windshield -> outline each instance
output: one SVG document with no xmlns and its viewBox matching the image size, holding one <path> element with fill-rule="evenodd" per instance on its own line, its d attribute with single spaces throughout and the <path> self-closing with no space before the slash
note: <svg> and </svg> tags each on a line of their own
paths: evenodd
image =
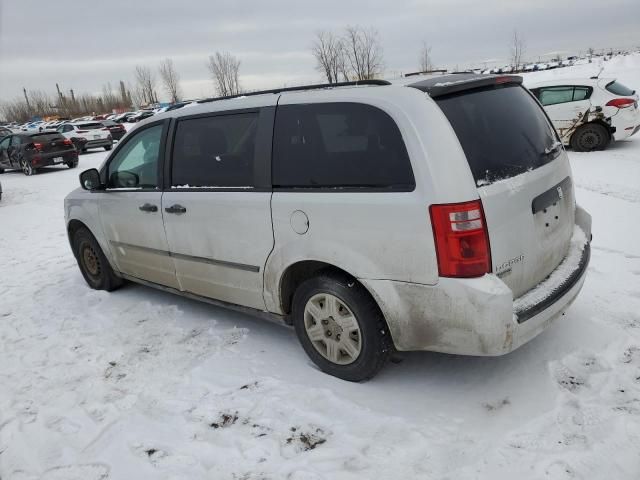
<svg viewBox="0 0 640 480">
<path fill-rule="evenodd" d="M 490 183 L 500 179 L 509 178 L 544 165 L 558 156 L 562 148 L 542 108 L 523 87 L 516 85 L 505 85 L 463 92 L 435 99 L 454 129 L 465 153 L 474 178 L 478 186 Z"/>
<path fill-rule="evenodd" d="M 63 140 L 65 137 L 57 133 L 42 133 L 44 134 L 32 135 L 31 137 L 34 142 L 49 142 L 57 140 Z"/>
<path fill-rule="evenodd" d="M 86 130 L 99 129 L 104 128 L 102 124 L 100 123 L 88 123 L 86 124 L 80 124 L 76 126 L 80 129 Z"/>
</svg>

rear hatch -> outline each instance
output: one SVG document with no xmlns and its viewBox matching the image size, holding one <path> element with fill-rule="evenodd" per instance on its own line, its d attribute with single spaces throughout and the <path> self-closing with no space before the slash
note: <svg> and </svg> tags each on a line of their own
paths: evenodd
<svg viewBox="0 0 640 480">
<path fill-rule="evenodd" d="M 32 135 L 31 139 L 34 144 L 40 145 L 39 149 L 41 153 L 47 154 L 64 153 L 74 149 L 74 145 L 70 143 L 68 144 L 64 142 L 68 140 L 64 136 L 58 133 L 53 133 L 49 132 L 40 134 Z"/>
<path fill-rule="evenodd" d="M 515 299 L 548 277 L 564 258 L 568 251 L 574 227 L 575 201 L 568 158 L 542 107 L 521 84 L 521 77 L 476 76 L 449 88 L 432 89 L 430 93 L 449 120 L 464 150 L 482 202 L 489 235 L 493 271 L 511 288 Z"/>
<path fill-rule="evenodd" d="M 94 140 L 106 139 L 110 134 L 110 130 L 101 123 L 95 122 L 76 125 L 79 131 L 75 132 L 81 135 L 89 141 Z"/>
</svg>

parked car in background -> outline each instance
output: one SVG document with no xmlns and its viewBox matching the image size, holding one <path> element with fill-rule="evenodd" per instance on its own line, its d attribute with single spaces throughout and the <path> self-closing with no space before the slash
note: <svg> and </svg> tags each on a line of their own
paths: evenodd
<svg viewBox="0 0 640 480">
<path fill-rule="evenodd" d="M 403 85 L 380 81 L 353 82 L 347 85 L 309 86 L 208 102 L 158 115 L 132 129 L 100 168 L 88 170 L 80 175 L 81 187 L 65 198 L 65 218 L 72 252 L 89 287 L 113 291 L 127 279 L 223 306 L 229 306 L 292 324 L 306 353 L 322 371 L 353 382 L 373 377 L 393 350 L 427 350 L 470 355 L 503 355 L 526 343 L 563 315 L 582 287 L 589 262 L 591 223 L 589 214 L 576 205 L 569 159 L 540 104 L 521 84 L 521 77 L 460 74 L 404 79 Z"/>
<path fill-rule="evenodd" d="M 139 122 L 148 118 L 154 115 L 155 113 L 151 110 L 142 110 L 127 118 L 130 123 L 134 123 Z"/>
<path fill-rule="evenodd" d="M 126 130 L 124 126 L 120 123 L 110 120 L 103 120 L 101 123 L 107 128 L 108 128 L 112 136 L 113 140 L 119 140 L 126 134 Z"/>
<path fill-rule="evenodd" d="M 0 139 L 7 136 L 12 134 L 13 132 L 10 128 L 4 127 L 0 127 Z"/>
<path fill-rule="evenodd" d="M 89 149 L 102 147 L 108 151 L 112 149 L 113 142 L 113 138 L 109 129 L 100 122 L 92 122 L 86 122 L 66 123 L 58 127 L 57 131 L 72 141 L 79 152 L 85 152 Z"/>
<path fill-rule="evenodd" d="M 0 201 L 2 198 L 2 185 L 0 182 Z"/>
<path fill-rule="evenodd" d="M 135 112 L 125 112 L 120 114 L 116 114 L 113 118 L 113 120 L 119 123 L 122 123 L 127 122 L 128 117 L 134 115 Z"/>
<path fill-rule="evenodd" d="M 13 134 L 0 140 L 0 174 L 9 169 L 21 170 L 27 176 L 33 175 L 40 168 L 53 165 L 65 164 L 70 168 L 75 168 L 78 164 L 78 153 L 72 142 L 57 132 L 38 132 L 34 133 L 23 133 Z"/>
<path fill-rule="evenodd" d="M 595 79 L 566 79 L 527 83 L 528 87 L 544 107 L 558 132 L 563 143 L 571 146 L 574 150 L 583 152 L 604 149 L 613 140 L 622 140 L 640 131 L 640 111 L 638 107 L 638 94 L 614 79 L 609 78 Z"/>
</svg>

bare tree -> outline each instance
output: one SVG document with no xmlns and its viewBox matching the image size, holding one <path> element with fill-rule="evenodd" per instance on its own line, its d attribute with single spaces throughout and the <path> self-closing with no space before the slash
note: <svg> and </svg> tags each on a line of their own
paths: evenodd
<svg viewBox="0 0 640 480">
<path fill-rule="evenodd" d="M 222 96 L 239 95 L 242 91 L 239 80 L 239 68 L 241 63 L 239 59 L 227 52 L 217 52 L 209 57 L 209 61 L 207 65 L 212 77 L 218 95 Z"/>
<path fill-rule="evenodd" d="M 589 47 L 587 50 L 587 53 L 589 57 L 593 57 L 595 53 L 595 49 L 593 47 Z"/>
<path fill-rule="evenodd" d="M 343 42 L 345 53 L 346 65 L 342 73 L 354 80 L 365 80 L 372 79 L 381 74 L 383 70 L 383 59 L 382 48 L 380 44 L 377 31 L 373 29 L 367 29 L 357 26 L 346 26 Z"/>
<path fill-rule="evenodd" d="M 179 81 L 180 81 L 179 75 L 175 67 L 172 59 L 168 58 L 160 63 L 159 70 L 160 76 L 165 89 L 170 98 L 171 103 L 175 103 L 180 100 L 181 92 Z"/>
<path fill-rule="evenodd" d="M 151 104 L 157 102 L 157 95 L 155 91 L 156 80 L 153 73 L 149 67 L 139 65 L 135 67 L 135 76 L 138 90 L 141 97 L 141 103 Z"/>
<path fill-rule="evenodd" d="M 522 64 L 522 59 L 525 47 L 524 40 L 518 31 L 519 30 L 514 30 L 511 42 L 511 65 L 515 71 L 520 71 Z"/>
<path fill-rule="evenodd" d="M 345 50 L 342 40 L 332 32 L 326 31 L 318 31 L 312 49 L 312 53 L 316 60 L 317 64 L 316 69 L 323 73 L 329 83 L 337 83 L 340 79 L 340 75 L 343 75 L 345 64 Z"/>
<path fill-rule="evenodd" d="M 431 53 L 432 47 L 425 42 L 424 41 L 420 53 L 420 72 L 426 72 L 431 71 L 433 68 Z"/>
</svg>

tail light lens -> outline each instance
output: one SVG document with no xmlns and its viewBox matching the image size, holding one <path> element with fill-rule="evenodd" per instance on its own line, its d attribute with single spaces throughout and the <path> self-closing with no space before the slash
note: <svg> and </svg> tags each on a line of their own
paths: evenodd
<svg viewBox="0 0 640 480">
<path fill-rule="evenodd" d="M 490 244 L 484 214 L 480 200 L 453 204 L 431 205 L 430 212 L 438 262 L 439 275 L 443 277 L 457 277 L 462 278 L 477 277 L 491 272 Z"/>
<path fill-rule="evenodd" d="M 63 141 L 63 145 L 69 146 L 73 145 L 73 143 L 70 139 L 66 139 L 66 137 Z"/>
<path fill-rule="evenodd" d="M 606 106 L 611 106 L 619 108 L 626 108 L 631 106 L 635 104 L 635 99 L 631 98 L 616 98 L 606 103 Z"/>
<path fill-rule="evenodd" d="M 41 151 L 43 147 L 44 146 L 40 143 L 34 142 L 33 145 L 33 149 L 34 147 L 37 151 Z"/>
</svg>

